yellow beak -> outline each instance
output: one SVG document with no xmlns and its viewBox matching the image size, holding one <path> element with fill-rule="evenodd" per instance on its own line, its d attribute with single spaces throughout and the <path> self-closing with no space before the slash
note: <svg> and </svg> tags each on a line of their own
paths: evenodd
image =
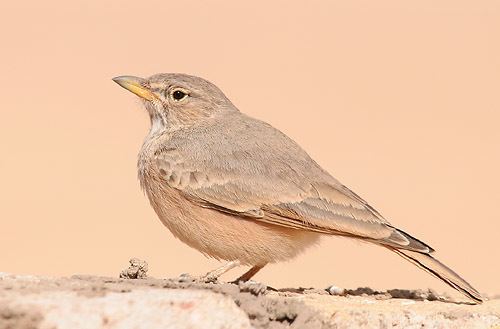
<svg viewBox="0 0 500 329">
<path fill-rule="evenodd" d="M 157 98 L 155 94 L 142 84 L 145 84 L 145 79 L 137 77 L 131 76 L 121 76 L 111 79 L 122 87 L 130 91 L 140 97 L 149 101 L 151 101 Z"/>
</svg>

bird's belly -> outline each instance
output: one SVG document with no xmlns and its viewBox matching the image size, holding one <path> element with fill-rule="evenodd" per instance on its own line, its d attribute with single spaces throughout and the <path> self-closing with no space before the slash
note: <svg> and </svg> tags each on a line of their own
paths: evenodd
<svg viewBox="0 0 500 329">
<path fill-rule="evenodd" d="M 290 259 L 294 257 L 306 248 L 318 241 L 319 235 L 315 233 L 257 222 L 251 219 L 246 219 L 222 213 L 218 211 L 197 206 L 186 199 L 177 190 L 163 186 L 149 187 L 146 191 L 152 206 L 162 222 L 178 239 L 206 255 L 217 259 L 228 260 L 239 260 L 242 264 L 251 265 L 261 265 Z"/>
</svg>

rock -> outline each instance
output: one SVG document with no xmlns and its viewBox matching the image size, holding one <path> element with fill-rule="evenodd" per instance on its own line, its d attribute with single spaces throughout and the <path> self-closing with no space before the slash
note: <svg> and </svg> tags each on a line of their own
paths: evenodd
<svg viewBox="0 0 500 329">
<path fill-rule="evenodd" d="M 143 287 L 109 287 L 109 291 L 101 295 L 95 290 L 107 290 L 104 285 L 95 287 L 94 283 L 82 282 L 78 280 L 63 280 L 58 283 L 63 289 L 57 289 L 49 284 L 46 291 L 42 286 L 40 291 L 36 291 L 34 286 L 28 285 L 21 291 L 11 290 L 7 292 L 1 289 L 0 298 L 0 329 L 14 328 L 65 329 L 83 328 L 88 329 L 113 328 L 146 328 L 150 329 L 171 328 L 251 328 L 250 322 L 247 315 L 238 307 L 230 297 L 215 293 L 208 290 L 154 289 Z M 94 294 L 81 293 L 88 289 L 93 290 Z M 46 279 L 39 282 L 49 282 L 52 280 Z"/>
<path fill-rule="evenodd" d="M 345 289 L 341 295 L 342 289 L 335 287 L 325 290 L 309 288 L 267 289 L 265 285 L 255 282 L 243 284 L 217 283 L 202 283 L 193 281 L 189 275 L 184 275 L 182 281 L 178 278 L 165 280 L 150 278 L 140 280 L 111 278 L 91 276 L 74 276 L 70 278 L 48 278 L 32 276 L 19 276 L 0 273 L 0 329 L 64 329 L 83 328 L 87 329 L 170 328 L 260 328 L 265 329 L 292 328 L 452 328 L 493 328 L 500 325 L 500 299 L 492 299 L 480 305 L 468 305 L 464 303 L 456 303 L 433 292 L 400 290 L 378 291 L 369 288 Z"/>
<path fill-rule="evenodd" d="M 338 296 L 346 294 L 345 293 L 345 289 L 343 288 L 338 287 L 331 285 L 333 286 L 328 287 L 327 290 L 330 295 L 334 295 Z"/>
<path fill-rule="evenodd" d="M 147 262 L 136 258 L 133 258 L 129 260 L 130 264 L 128 268 L 124 269 L 120 274 L 119 276 L 120 278 L 129 279 L 145 279 L 147 276 L 148 266 Z"/>
<path fill-rule="evenodd" d="M 242 281 L 238 283 L 239 288 L 241 292 L 249 292 L 252 294 L 257 296 L 263 294 L 267 291 L 267 286 L 261 283 L 252 280 L 244 282 Z"/>
<path fill-rule="evenodd" d="M 180 282 L 193 282 L 196 280 L 190 274 L 186 273 L 181 273 L 177 279 Z"/>
</svg>

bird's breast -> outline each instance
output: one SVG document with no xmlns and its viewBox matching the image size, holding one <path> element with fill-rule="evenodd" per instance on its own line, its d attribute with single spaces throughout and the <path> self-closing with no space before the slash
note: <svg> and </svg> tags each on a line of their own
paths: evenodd
<svg viewBox="0 0 500 329">
<path fill-rule="evenodd" d="M 244 264 L 252 265 L 270 263 L 290 259 L 318 240 L 318 236 L 314 233 L 265 224 L 244 218 L 227 214 L 192 203 L 182 192 L 183 184 L 203 184 L 205 177 L 198 171 L 183 163 L 183 158 L 178 156 L 175 150 L 163 147 L 161 152 L 162 156 L 158 158 L 158 147 L 152 148 L 147 145 L 140 151 L 138 163 L 138 174 L 141 185 L 160 220 L 179 240 L 207 255 L 218 259 L 231 260 L 239 260 Z"/>
</svg>

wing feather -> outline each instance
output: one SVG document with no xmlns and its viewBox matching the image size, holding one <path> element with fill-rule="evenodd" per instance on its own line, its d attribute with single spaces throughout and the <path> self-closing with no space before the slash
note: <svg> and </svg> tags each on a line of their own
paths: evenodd
<svg viewBox="0 0 500 329">
<path fill-rule="evenodd" d="M 231 130 L 224 131 L 228 136 L 223 139 L 206 137 L 206 141 L 192 140 L 187 136 L 178 142 L 172 141 L 172 147 L 165 148 L 156 153 L 156 164 L 164 182 L 171 187 L 182 191 L 186 198 L 199 206 L 213 209 L 249 219 L 297 229 L 303 229 L 318 232 L 356 237 L 396 247 L 423 252 L 431 252 L 432 248 L 395 228 L 364 200 L 339 182 L 320 167 L 296 144 L 282 133 L 263 123 L 257 126 L 257 131 L 242 128 L 238 130 L 238 123 L 233 122 Z M 259 134 L 272 135 L 273 145 L 267 143 L 267 139 L 257 138 Z M 213 152 L 215 148 L 222 150 L 215 157 Z M 220 143 L 213 145 L 209 143 L 216 140 Z M 204 131 L 205 136 L 210 135 L 210 131 Z"/>
</svg>

